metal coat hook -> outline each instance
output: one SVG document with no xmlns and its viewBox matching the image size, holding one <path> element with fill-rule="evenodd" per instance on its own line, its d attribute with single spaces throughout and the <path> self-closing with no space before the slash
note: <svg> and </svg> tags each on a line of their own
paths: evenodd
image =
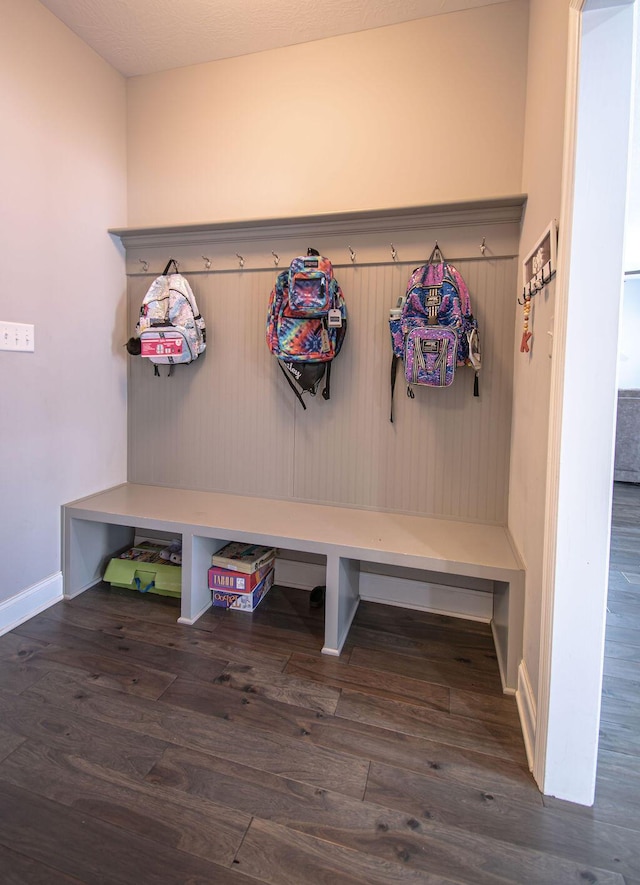
<svg viewBox="0 0 640 885">
<path fill-rule="evenodd" d="M 142 265 L 143 272 L 147 272 L 149 268 L 149 265 L 147 261 L 143 259 L 138 259 L 138 260 Z"/>
<path fill-rule="evenodd" d="M 279 256 L 276 252 L 272 250 L 271 253 L 274 257 L 274 265 L 277 267 L 279 264 L 279 260 L 280 260 Z"/>
<path fill-rule="evenodd" d="M 205 256 L 202 256 L 203 259 L 205 263 L 205 267 L 206 271 L 211 269 L 211 263 L 212 265 L 211 259 Z"/>
<path fill-rule="evenodd" d="M 545 279 L 544 270 L 543 268 L 540 272 L 540 279 L 534 278 L 529 281 L 523 289 L 522 296 L 524 300 L 517 299 L 519 304 L 523 305 L 535 295 L 543 290 L 546 285 L 550 282 L 556 271 L 552 271 Z"/>
<path fill-rule="evenodd" d="M 480 251 L 483 257 L 484 255 L 485 257 L 486 248 L 487 248 L 485 244 L 486 243 L 486 239 L 484 236 L 482 242 L 480 246 Z"/>
<path fill-rule="evenodd" d="M 349 249 L 351 262 L 355 262 L 356 258 L 356 254 L 350 245 L 349 244 L 348 249 Z"/>
<path fill-rule="evenodd" d="M 397 261 L 397 252 L 395 248 L 393 243 L 390 244 L 391 248 L 391 255 L 393 262 Z"/>
<path fill-rule="evenodd" d="M 436 239 L 435 245 L 430 255 L 428 263 L 433 264 L 436 258 L 436 254 L 439 257 L 440 262 L 445 263 L 445 260 L 437 240 Z"/>
<path fill-rule="evenodd" d="M 239 264 L 240 268 L 244 268 L 245 260 L 243 256 L 236 252 L 236 256 L 239 260 Z"/>
</svg>

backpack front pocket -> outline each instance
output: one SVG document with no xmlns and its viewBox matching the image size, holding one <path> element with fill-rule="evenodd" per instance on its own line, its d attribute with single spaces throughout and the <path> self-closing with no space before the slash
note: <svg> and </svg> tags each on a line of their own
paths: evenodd
<svg viewBox="0 0 640 885">
<path fill-rule="evenodd" d="M 406 338 L 405 351 L 405 377 L 408 384 L 413 384 L 440 387 L 450 386 L 454 379 L 457 358 L 458 338 L 457 332 L 449 328 L 418 326 L 409 330 Z"/>
<path fill-rule="evenodd" d="M 296 361 L 318 361 L 322 362 L 332 359 L 336 354 L 336 329 L 329 329 L 325 318 L 311 318 L 305 319 L 280 315 L 277 320 L 277 338 L 279 346 L 280 355 Z"/>
<path fill-rule="evenodd" d="M 179 329 L 169 326 L 160 327 L 156 326 L 141 332 L 140 336 L 142 357 L 150 358 L 155 364 L 175 364 L 192 362 L 193 357 L 191 346 L 187 336 Z"/>
<path fill-rule="evenodd" d="M 289 289 L 289 310 L 293 316 L 310 317 L 326 314 L 331 307 L 331 291 L 323 271 L 307 271 L 293 274 Z"/>
</svg>

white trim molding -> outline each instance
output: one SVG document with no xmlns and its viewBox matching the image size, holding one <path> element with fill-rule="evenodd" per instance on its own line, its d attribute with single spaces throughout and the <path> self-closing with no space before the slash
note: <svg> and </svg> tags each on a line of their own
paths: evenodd
<svg viewBox="0 0 640 885">
<path fill-rule="evenodd" d="M 334 267 L 414 263 L 426 260 L 425 243 L 436 239 L 447 244 L 447 259 L 478 261 L 517 256 L 520 227 L 526 195 L 518 194 L 512 196 L 489 198 L 479 201 L 404 207 L 387 210 L 348 212 L 308 216 L 169 226 L 153 228 L 111 229 L 109 233 L 120 240 L 126 251 L 126 269 L 129 277 L 152 277 L 161 272 L 169 253 L 178 262 L 180 273 L 207 275 L 234 272 L 241 268 L 245 272 L 286 267 L 303 242 L 313 242 L 331 256 Z M 351 242 L 355 245 L 355 251 L 346 246 Z"/>
<path fill-rule="evenodd" d="M 20 592 L 16 595 L 0 603 L 0 636 L 8 632 L 63 599 L 62 572 L 58 572 Z"/>
<path fill-rule="evenodd" d="M 532 766 L 533 775 L 539 787 L 543 788 L 545 775 L 551 670 L 551 646 L 553 626 L 553 613 L 560 462 L 560 448 L 565 360 L 564 355 L 564 342 L 566 338 L 567 316 L 568 269 L 570 258 L 570 238 L 568 234 L 573 212 L 573 194 L 575 175 L 575 156 L 577 97 L 581 25 L 581 12 L 584 0 L 571 0 L 569 16 L 567 74 L 564 131 L 564 147 L 558 251 L 558 267 L 556 289 L 556 307 L 554 321 L 554 346 L 551 376 L 550 413 L 548 437 L 548 459 L 546 485 L 546 512 L 543 558 L 541 621 L 537 714 L 539 718 L 534 733 L 535 738 Z"/>
<path fill-rule="evenodd" d="M 365 566 L 360 570 L 359 595 L 362 600 L 488 623 L 492 617 L 493 595 L 489 587 L 492 582 L 468 579 L 469 586 L 461 586 L 452 581 L 446 584 L 432 580 L 409 579 L 398 574 L 392 575 L 375 572 Z M 279 557 L 276 561 L 276 584 L 310 591 L 316 586 L 326 584 L 326 568 L 324 564 Z"/>
<path fill-rule="evenodd" d="M 536 724 L 537 714 L 535 697 L 532 690 L 525 661 L 523 659 L 518 669 L 518 687 L 516 691 L 516 700 L 525 746 L 529 768 L 533 770 L 536 741 Z"/>
<path fill-rule="evenodd" d="M 549 424 L 539 670 L 533 775 L 544 794 L 589 806 L 594 800 L 604 643 L 615 419 L 618 318 L 621 301 L 626 177 L 634 47 L 634 5 L 629 2 L 603 3 L 599 0 L 574 1 L 569 11 L 568 61 L 562 196 Z M 606 318 L 599 326 L 599 365 L 586 384 L 581 357 L 588 332 L 588 318 L 600 308 L 606 291 Z M 593 265 L 594 254 L 607 255 L 607 262 Z"/>
</svg>

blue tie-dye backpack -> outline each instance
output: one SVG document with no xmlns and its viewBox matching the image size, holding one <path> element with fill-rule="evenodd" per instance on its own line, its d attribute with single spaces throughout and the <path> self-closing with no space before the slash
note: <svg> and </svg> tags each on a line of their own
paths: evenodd
<svg viewBox="0 0 640 885">
<path fill-rule="evenodd" d="M 306 409 L 301 393 L 308 392 L 314 396 L 321 381 L 326 378 L 322 395 L 327 401 L 330 397 L 331 362 L 339 352 L 346 332 L 346 307 L 341 289 L 334 276 L 331 262 L 310 247 L 306 256 L 294 258 L 288 270 L 281 272 L 278 276 L 269 301 L 266 337 L 269 348 L 278 360 L 278 364 L 302 406 Z"/>
<path fill-rule="evenodd" d="M 403 360 L 408 397 L 414 398 L 413 385 L 447 387 L 454 381 L 456 366 L 471 365 L 475 370 L 474 395 L 478 396 L 478 374 L 481 364 L 477 322 L 472 313 L 468 289 L 462 277 L 453 265 L 448 263 L 436 243 L 428 263 L 415 269 L 408 282 L 406 292 L 399 305 L 391 310 L 389 318 L 393 352 L 391 372 L 391 419 L 393 423 L 393 397 L 398 361 Z"/>
</svg>

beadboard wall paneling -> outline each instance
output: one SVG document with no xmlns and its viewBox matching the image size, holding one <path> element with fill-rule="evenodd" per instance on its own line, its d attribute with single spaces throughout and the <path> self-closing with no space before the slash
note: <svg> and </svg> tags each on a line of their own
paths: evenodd
<svg viewBox="0 0 640 885">
<path fill-rule="evenodd" d="M 277 369 L 265 343 L 266 304 L 274 275 L 270 272 L 201 275 L 192 280 L 198 306 L 207 324 L 207 351 L 190 366 L 176 366 L 172 377 L 167 377 L 167 367 L 160 367 L 161 377 L 154 377 L 152 364 L 139 358 L 130 358 L 129 391 L 129 482 L 284 498 L 293 496 L 293 445 L 294 399 L 280 390 Z M 132 330 L 151 277 L 130 278 L 130 320 Z"/>
<path fill-rule="evenodd" d="M 154 377 L 152 366 L 139 358 L 130 358 L 129 393 L 129 480 L 133 482 L 284 498 L 495 523 L 506 522 L 514 320 L 517 268 L 515 258 L 455 260 L 470 288 L 473 306 L 480 323 L 483 357 L 479 398 L 473 398 L 473 370 L 460 369 L 451 389 L 417 389 L 415 399 L 409 400 L 400 370 L 396 387 L 394 424 L 389 423 L 391 354 L 387 314 L 403 291 L 414 264 L 395 262 L 340 267 L 336 272 L 348 303 L 349 325 L 343 349 L 333 366 L 330 401 L 307 397 L 308 409 L 302 411 L 264 342 L 267 300 L 278 270 L 210 272 L 189 277 L 209 332 L 207 352 L 191 366 L 177 366 L 172 377 Z M 129 288 L 131 329 L 152 276 L 131 274 Z"/>
<path fill-rule="evenodd" d="M 327 403 L 317 397 L 305 414 L 296 414 L 295 498 L 402 512 L 418 513 L 500 524 L 506 520 L 509 458 L 510 410 L 516 271 L 515 259 L 455 262 L 471 290 L 473 308 L 480 323 L 483 352 L 479 399 L 473 397 L 473 370 L 459 369 L 452 387 L 444 389 L 415 388 L 415 400 L 408 399 L 402 371 L 399 366 L 394 401 L 394 423 L 390 424 L 390 346 L 387 320 L 389 308 L 403 292 L 412 266 L 398 265 L 341 268 L 339 278 L 349 303 L 349 328 L 343 351 L 334 363 L 331 400 Z"/>
</svg>

